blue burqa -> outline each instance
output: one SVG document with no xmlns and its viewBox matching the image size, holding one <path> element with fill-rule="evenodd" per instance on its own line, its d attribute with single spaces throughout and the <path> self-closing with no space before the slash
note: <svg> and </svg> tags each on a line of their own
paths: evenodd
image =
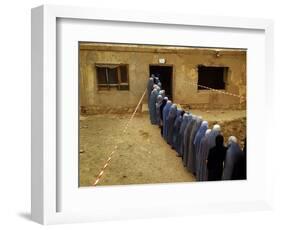
<svg viewBox="0 0 281 230">
<path fill-rule="evenodd" d="M 167 121 L 170 108 L 172 104 L 173 103 L 169 100 L 168 100 L 164 108 L 163 109 L 163 137 L 166 141 L 167 137 Z"/>
<path fill-rule="evenodd" d="M 210 149 L 216 146 L 216 138 L 220 133 L 220 131 L 218 130 L 212 129 L 212 130 L 208 136 L 206 148 L 203 153 L 204 153 L 202 161 L 203 162 L 201 170 L 202 170 L 202 179 L 203 181 L 207 181 L 208 179 L 208 171 L 206 161 L 208 158 L 208 156 Z"/>
<path fill-rule="evenodd" d="M 148 103 L 149 105 L 150 96 L 152 89 L 153 91 L 154 79 L 152 78 L 153 77 L 149 78 L 147 85 L 147 95 L 148 99 L 147 97 Z"/>
<path fill-rule="evenodd" d="M 178 150 L 178 144 L 177 146 L 178 140 L 179 132 L 182 120 L 183 110 L 179 108 L 177 111 L 177 116 L 175 122 L 174 121 L 173 136 L 172 146 L 178 153 L 177 148 Z"/>
<path fill-rule="evenodd" d="M 237 169 L 241 169 L 238 166 L 240 162 L 240 161 L 244 156 L 243 152 L 240 147 L 236 142 L 231 142 L 228 147 L 226 154 L 226 156 L 223 173 L 222 179 L 224 180 L 228 180 L 241 179 L 236 177 L 237 174 L 240 174 L 240 172 L 237 172 Z"/>
<path fill-rule="evenodd" d="M 157 124 L 160 125 L 160 119 L 161 121 L 160 112 L 160 107 L 162 103 L 163 99 L 163 98 L 162 96 L 158 94 L 156 104 L 156 119 L 157 117 L 156 121 L 157 119 Z"/>
<path fill-rule="evenodd" d="M 207 121 L 203 121 L 195 136 L 193 143 L 195 147 L 196 166 L 196 174 L 198 173 L 199 165 L 199 154 L 200 144 L 202 139 L 205 135 L 206 131 L 208 128 L 208 123 Z"/>
<path fill-rule="evenodd" d="M 160 109 L 160 119 L 162 127 L 163 127 L 163 110 L 168 100 L 168 98 L 166 97 L 164 97 L 161 104 Z"/>
<path fill-rule="evenodd" d="M 189 144 L 192 128 L 193 130 L 193 126 L 195 126 L 197 118 L 195 115 L 192 115 L 192 119 L 191 120 L 187 125 L 185 129 L 184 136 L 184 140 L 183 138 L 184 143 L 183 160 L 183 164 L 186 168 L 187 165 L 188 159 Z"/>
<path fill-rule="evenodd" d="M 167 128 L 167 143 L 171 145 L 172 145 L 173 137 L 173 133 L 175 120 L 177 116 L 177 108 L 176 104 L 173 104 L 170 109 L 168 117 Z"/>
<path fill-rule="evenodd" d="M 198 154 L 199 148 L 199 147 L 201 140 L 205 135 L 206 131 L 208 128 L 208 123 L 207 121 L 203 121 L 195 136 L 193 143 L 195 146 L 195 153 Z"/>
<path fill-rule="evenodd" d="M 196 176 L 196 180 L 198 181 L 202 181 L 207 180 L 207 166 L 206 162 L 208 155 L 208 144 L 210 133 L 206 133 L 202 139 L 201 139 L 197 156 L 197 163 L 198 161 Z"/>
<path fill-rule="evenodd" d="M 183 157 L 184 149 L 184 132 L 186 128 L 186 127 L 191 120 L 192 116 L 191 114 L 185 113 L 183 116 L 182 122 L 180 128 L 179 135 L 178 140 L 179 138 L 179 150 L 178 155 L 182 157 Z"/>
<path fill-rule="evenodd" d="M 151 93 L 149 103 L 149 108 L 150 118 L 151 124 L 152 124 L 156 125 L 157 123 L 156 106 L 156 101 L 158 93 L 157 89 L 153 89 L 153 91 Z"/>
<path fill-rule="evenodd" d="M 187 167 L 191 173 L 196 173 L 196 157 L 195 150 L 194 139 L 197 132 L 201 125 L 202 121 L 202 119 L 198 117 L 197 116 L 196 121 L 191 131 L 188 146 L 188 154 Z"/>
<path fill-rule="evenodd" d="M 183 140 L 182 142 L 183 136 L 183 135 L 186 125 L 188 121 L 188 115 L 189 115 L 188 113 L 184 113 L 182 117 L 182 121 L 180 127 L 178 137 L 178 143 L 179 145 L 177 151 L 178 155 L 177 153 L 178 156 L 182 156 L 182 146 Z"/>
</svg>

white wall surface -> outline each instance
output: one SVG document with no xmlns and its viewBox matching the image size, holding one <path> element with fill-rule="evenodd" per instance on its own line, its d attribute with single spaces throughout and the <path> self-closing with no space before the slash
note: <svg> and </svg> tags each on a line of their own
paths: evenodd
<svg viewBox="0 0 281 230">
<path fill-rule="evenodd" d="M 171 11 L 178 13 L 216 15 L 270 18 L 275 20 L 275 33 L 274 37 L 275 43 L 275 76 L 281 76 L 280 66 L 281 58 L 281 18 L 279 1 L 264 0 L 258 1 L 233 0 L 229 1 L 221 0 L 182 1 L 178 0 L 169 1 L 151 0 L 134 1 L 94 0 L 51 0 L 47 1 L 25 0 L 10 0 L 1 2 L 0 12 L 1 44 L 0 66 L 1 70 L 0 98 L 1 102 L 0 125 L 0 143 L 1 147 L 0 176 L 1 185 L 0 194 L 0 229 L 38 229 L 43 227 L 35 223 L 31 222 L 29 217 L 30 213 L 30 9 L 41 4 L 53 4 L 86 6 L 106 8 L 129 9 L 166 12 Z M 137 229 L 173 229 L 178 228 L 215 229 L 280 229 L 281 225 L 280 219 L 281 213 L 281 172 L 281 157 L 275 160 L 274 169 L 276 173 L 275 193 L 275 210 L 268 212 L 241 213 L 222 215 L 206 215 L 161 219 L 137 220 L 67 225 L 47 226 L 47 229 Z M 272 118 L 267 124 L 275 126 L 276 133 L 271 134 L 276 151 L 281 152 L 278 148 L 280 124 L 276 122 L 281 115 L 279 106 Z M 277 78 L 274 90 L 276 98 L 280 98 L 281 86 L 281 80 Z"/>
</svg>

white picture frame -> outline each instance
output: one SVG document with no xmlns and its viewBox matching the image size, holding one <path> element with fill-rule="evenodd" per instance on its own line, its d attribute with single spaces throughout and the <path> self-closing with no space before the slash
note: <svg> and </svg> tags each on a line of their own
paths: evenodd
<svg viewBox="0 0 281 230">
<path fill-rule="evenodd" d="M 144 12 L 121 11 L 63 6 L 45 5 L 32 9 L 32 173 L 32 198 L 31 211 L 33 220 L 42 224 L 51 224 L 116 219 L 158 217 L 202 213 L 267 209 L 272 207 L 272 187 L 271 164 L 273 157 L 270 153 L 269 137 L 261 137 L 255 133 L 255 128 L 259 119 L 266 119 L 274 109 L 273 86 L 274 82 L 273 67 L 273 21 L 264 19 L 234 18 L 230 17 L 198 16 Z M 75 184 L 77 180 L 77 168 L 71 168 L 74 164 L 78 167 L 74 154 L 79 152 L 74 145 L 70 145 L 69 156 L 57 154 L 65 141 L 58 138 L 60 132 L 66 132 L 68 122 L 77 122 L 78 111 L 77 106 L 78 91 L 74 91 L 75 98 L 64 97 L 72 92 L 78 73 L 78 62 L 78 48 L 71 46 L 81 36 L 88 37 L 87 30 L 94 37 L 90 41 L 141 43 L 142 44 L 178 44 L 196 46 L 211 44 L 212 47 L 239 47 L 248 49 L 247 64 L 248 89 L 247 96 L 248 118 L 247 141 L 248 153 L 255 152 L 256 158 L 249 154 L 248 165 L 248 181 L 238 181 L 206 183 L 180 183 L 174 184 L 115 186 L 88 188 L 78 188 Z M 140 36 L 138 40 L 133 36 L 149 28 L 154 30 L 158 28 L 159 34 L 168 35 L 162 37 L 160 42 L 159 37 Z M 196 32 L 190 32 L 190 41 L 179 40 L 174 41 L 172 36 L 168 36 L 170 29 L 179 34 L 191 30 Z M 106 33 L 95 36 L 96 27 L 92 27 L 96 22 L 111 28 Z M 127 39 L 111 32 L 118 26 L 128 32 L 135 27 L 135 33 L 127 33 Z M 62 79 L 59 84 L 57 75 L 70 73 L 72 79 L 68 84 Z M 217 39 L 209 43 L 203 39 L 199 42 L 197 33 L 202 33 L 208 37 Z M 77 127 L 73 129 L 67 128 L 70 135 L 68 140 L 77 138 Z M 68 108 L 71 114 L 62 125 L 60 117 Z M 260 131 L 266 133 L 270 132 L 271 127 L 259 127 Z M 263 173 L 256 171 L 264 162 Z M 204 191 L 208 191 L 210 196 L 200 196 Z M 63 49 L 64 45 L 69 48 L 70 52 Z M 78 29 L 80 36 L 74 36 Z M 59 55 L 65 55 L 62 62 Z M 257 110 L 265 106 L 267 110 Z M 256 180 L 255 172 L 261 181 Z M 68 68 L 71 63 L 76 67 Z M 222 36 L 222 31 L 229 35 Z M 63 99 L 62 105 L 57 101 Z M 61 168 L 62 162 L 67 166 Z"/>
</svg>

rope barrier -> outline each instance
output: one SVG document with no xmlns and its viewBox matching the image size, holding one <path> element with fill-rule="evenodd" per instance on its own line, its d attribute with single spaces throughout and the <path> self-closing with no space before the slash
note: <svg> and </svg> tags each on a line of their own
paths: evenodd
<svg viewBox="0 0 281 230">
<path fill-rule="evenodd" d="M 107 160 L 102 168 L 95 181 L 92 185 L 95 186 L 99 183 L 103 175 L 106 168 L 108 168 L 110 162 L 114 154 L 118 148 L 118 145 L 115 145 L 114 148 L 110 154 Z M 142 95 L 142 96 L 139 101 L 133 113 L 128 121 L 124 127 L 123 131 L 122 132 L 123 136 L 126 133 L 129 126 L 129 125 L 133 119 L 143 99 L 146 93 L 147 89 L 146 89 Z"/>
<path fill-rule="evenodd" d="M 198 86 L 204 88 L 218 93 L 227 95 L 237 97 L 241 99 L 245 99 L 243 96 L 231 93 L 216 89 L 212 88 L 202 85 L 199 84 L 195 82 L 188 82 L 188 84 L 194 85 L 198 87 Z"/>
</svg>

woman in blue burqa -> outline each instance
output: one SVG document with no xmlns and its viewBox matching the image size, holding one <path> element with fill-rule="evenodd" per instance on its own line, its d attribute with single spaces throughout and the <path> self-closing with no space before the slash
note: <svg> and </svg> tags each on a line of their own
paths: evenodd
<svg viewBox="0 0 281 230">
<path fill-rule="evenodd" d="M 176 119 L 177 113 L 177 105 L 175 104 L 173 104 L 170 109 L 168 117 L 167 130 L 167 143 L 170 145 L 172 145 L 173 137 L 174 124 Z"/>
<path fill-rule="evenodd" d="M 201 117 L 197 117 L 194 126 L 192 128 L 190 135 L 188 146 L 188 154 L 187 167 L 191 173 L 192 172 L 194 175 L 196 172 L 196 159 L 195 150 L 194 139 L 197 132 L 200 127 L 202 122 L 202 118 Z"/>
<path fill-rule="evenodd" d="M 148 103 L 149 105 L 150 96 L 151 92 L 153 89 L 154 81 L 153 77 L 150 77 L 147 84 L 147 95 L 148 99 L 147 97 Z"/>
<path fill-rule="evenodd" d="M 205 155 L 203 160 L 204 162 L 203 166 L 202 164 L 203 170 L 203 180 L 206 181 L 208 180 L 208 176 L 207 161 L 210 149 L 214 147 L 215 147 L 216 143 L 216 137 L 220 134 L 221 130 L 221 129 L 220 125 L 216 124 L 215 124 L 212 129 L 208 138 L 208 143 L 206 155 Z"/>
<path fill-rule="evenodd" d="M 183 164 L 186 168 L 187 165 L 188 159 L 189 144 L 191 132 L 193 128 L 193 126 L 195 126 L 197 120 L 197 116 L 196 115 L 192 115 L 191 121 L 188 123 L 185 129 L 184 136 L 184 143 L 183 160 Z"/>
<path fill-rule="evenodd" d="M 164 108 L 163 109 L 163 137 L 166 141 L 167 137 L 167 120 L 170 109 L 171 105 L 172 107 L 172 102 L 169 100 L 168 100 Z"/>
<path fill-rule="evenodd" d="M 182 115 L 183 117 L 184 111 L 180 108 L 178 108 L 177 112 L 177 116 L 175 121 L 174 124 L 173 132 L 172 147 L 174 149 L 178 152 L 178 140 L 179 132 L 182 120 Z"/>
<path fill-rule="evenodd" d="M 158 91 L 155 87 L 150 94 L 149 107 L 150 118 L 151 124 L 152 124 L 156 125 L 157 123 L 156 106 L 156 101 L 158 93 Z"/>
<path fill-rule="evenodd" d="M 191 118 L 191 115 L 188 113 L 184 113 L 183 118 L 182 116 L 182 121 L 179 131 L 178 140 L 178 144 L 179 146 L 177 151 L 177 155 L 178 157 L 182 157 L 183 153 L 183 141 L 184 131 L 188 122 Z"/>
<path fill-rule="evenodd" d="M 226 154 L 225 162 L 222 179 L 225 180 L 238 180 L 243 179 L 245 178 L 241 178 L 241 170 L 240 166 L 241 160 L 242 160 L 244 155 L 242 150 L 237 142 L 237 138 L 233 136 L 230 136 L 228 142 L 228 148 Z"/>
<path fill-rule="evenodd" d="M 180 155 L 183 160 L 184 148 L 184 139 L 185 131 L 190 122 L 191 122 L 192 118 L 192 114 L 191 113 L 187 113 L 183 116 L 183 120 L 180 128 L 179 139 L 180 137 L 180 150 L 179 157 Z"/>
<path fill-rule="evenodd" d="M 196 134 L 194 139 L 193 143 L 195 147 L 195 154 L 197 157 L 199 150 L 199 148 L 201 140 L 204 136 L 206 132 L 206 131 L 208 128 L 208 123 L 205 119 L 201 124 L 201 125 Z"/>
<path fill-rule="evenodd" d="M 204 181 L 205 169 L 206 161 L 206 157 L 208 154 L 208 141 L 211 131 L 211 129 L 207 129 L 204 136 L 203 137 L 200 142 L 199 147 L 198 153 L 197 156 L 197 163 L 196 180 L 199 181 Z"/>
<path fill-rule="evenodd" d="M 160 107 L 160 124 L 161 134 L 163 137 L 163 110 L 168 100 L 168 97 L 164 97 Z"/>
<path fill-rule="evenodd" d="M 161 120 L 160 113 L 160 107 L 162 103 L 163 99 L 162 95 L 158 94 L 156 102 L 156 113 L 157 123 L 159 126 L 160 128 L 160 118 Z"/>
</svg>

